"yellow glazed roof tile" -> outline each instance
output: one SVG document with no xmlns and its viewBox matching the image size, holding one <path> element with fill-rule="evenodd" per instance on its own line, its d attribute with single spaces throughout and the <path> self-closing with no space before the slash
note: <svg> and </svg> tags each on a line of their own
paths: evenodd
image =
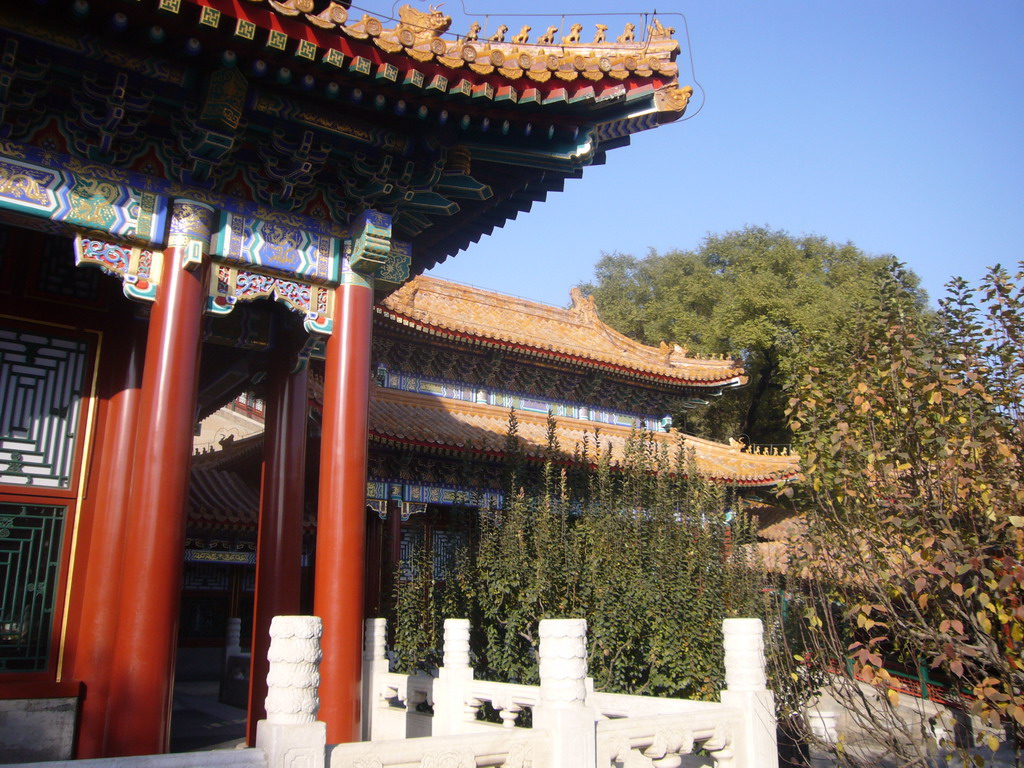
<svg viewBox="0 0 1024 768">
<path fill-rule="evenodd" d="M 439 450 L 499 456 L 505 449 L 509 413 L 506 408 L 375 387 L 370 397 L 370 433 L 372 439 Z M 767 486 L 795 478 L 799 470 L 799 458 L 792 454 L 777 455 L 745 451 L 739 444 L 726 445 L 673 432 L 653 432 L 655 440 L 673 450 L 682 442 L 685 450 L 693 450 L 697 469 L 701 475 L 725 483 L 748 486 Z M 612 450 L 612 459 L 621 458 L 632 430 L 626 427 L 606 425 L 569 418 L 555 418 L 559 449 L 569 456 L 586 439 L 593 448 L 595 428 L 599 430 L 602 447 Z M 518 434 L 527 457 L 542 457 L 546 448 L 547 419 L 544 415 L 518 411 Z"/>
<path fill-rule="evenodd" d="M 507 94 L 493 94 L 488 81 L 508 83 L 517 93 L 513 103 L 539 87 L 555 102 L 554 91 L 567 86 L 580 99 L 588 97 L 585 91 L 645 87 L 657 92 L 658 112 L 681 115 L 694 89 L 678 86 L 678 67 L 675 60 L 680 48 L 673 28 L 664 26 L 656 17 L 643 16 L 648 21 L 624 23 L 621 34 L 602 23 L 573 23 L 572 18 L 543 29 L 491 22 L 490 17 L 470 22 L 467 29 L 452 30 L 452 18 L 443 13 L 439 4 L 424 11 L 407 4 L 398 8 L 398 18 L 378 17 L 333 0 L 255 0 L 242 4 L 211 0 L 222 12 L 297 40 L 311 48 L 310 55 L 322 45 L 329 51 L 325 60 L 339 62 L 346 56 L 371 68 L 369 56 L 408 61 L 412 66 L 438 68 L 446 72 L 445 85 L 457 92 L 463 77 L 487 93 L 488 98 L 507 98 Z"/>
<path fill-rule="evenodd" d="M 469 343 L 482 343 L 509 348 L 529 355 L 555 357 L 581 364 L 618 369 L 624 373 L 683 386 L 728 386 L 742 383 L 746 380 L 741 366 L 736 360 L 693 357 L 677 345 L 656 348 L 641 344 L 612 329 L 600 320 L 592 298 L 583 296 L 576 288 L 571 293 L 572 305 L 568 310 L 421 275 L 387 297 L 376 309 L 379 315 L 427 332 L 440 332 Z"/>
</svg>

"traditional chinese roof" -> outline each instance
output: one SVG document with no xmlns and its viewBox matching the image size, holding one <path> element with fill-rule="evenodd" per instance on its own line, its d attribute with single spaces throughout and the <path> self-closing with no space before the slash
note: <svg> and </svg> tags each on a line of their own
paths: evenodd
<svg viewBox="0 0 1024 768">
<path fill-rule="evenodd" d="M 189 485 L 189 523 L 196 526 L 225 528 L 254 527 L 258 517 L 260 502 L 258 489 L 253 488 L 232 471 L 207 467 L 193 466 L 191 473 L 191 481 Z M 249 442 L 256 448 L 262 445 L 262 435 L 257 438 L 250 438 Z"/>
<path fill-rule="evenodd" d="M 693 88 L 678 88 L 675 59 L 680 49 L 672 28 L 665 28 L 657 18 L 643 14 L 649 25 L 626 22 L 621 34 L 610 32 L 607 24 L 583 24 L 564 19 L 542 31 L 525 25 L 513 29 L 497 20 L 472 21 L 466 30 L 451 30 L 452 19 L 433 5 L 426 12 L 407 4 L 398 8 L 398 18 L 355 11 L 331 0 L 252 0 L 244 6 L 224 0 L 203 0 L 200 22 L 216 27 L 224 16 L 235 23 L 235 35 L 255 39 L 263 31 L 269 47 L 288 52 L 295 45 L 294 55 L 312 60 L 319 56 L 340 69 L 349 58 L 348 68 L 370 77 L 397 82 L 399 73 L 407 76 L 404 85 L 437 91 L 440 96 L 453 95 L 516 105 L 564 105 L 613 100 L 627 91 L 658 92 L 657 111 L 665 113 L 657 122 L 672 120 L 684 110 Z M 399 72 L 392 74 L 387 66 L 426 70 L 434 79 Z M 439 71 L 445 82 L 437 81 Z"/>
<path fill-rule="evenodd" d="M 457 31 L 443 12 L 402 6 L 396 19 L 368 14 L 329 0 L 92 0 L 0 9 L 0 27 L 6 32 L 5 65 L 10 91 L 0 109 L 0 135 L 9 140 L 11 153 L 46 152 L 46 167 L 62 167 L 92 179 L 91 174 L 152 193 L 185 197 L 267 220 L 271 210 L 294 228 L 317 232 L 319 223 L 338 236 L 363 209 L 391 214 L 394 239 L 408 245 L 413 275 L 447 258 L 556 191 L 636 133 L 680 118 L 693 90 L 679 83 L 676 62 L 679 44 L 655 17 L 643 16 L 621 32 L 590 21 L 529 31 L 485 17 Z M 124 234 L 114 224 L 101 231 Z"/>
<path fill-rule="evenodd" d="M 376 387 L 371 389 L 369 436 L 372 443 L 410 448 L 425 452 L 466 456 L 470 458 L 499 459 L 505 456 L 509 414 L 506 408 Z M 259 493 L 238 475 L 238 470 L 259 460 L 263 442 L 263 433 L 227 442 L 218 450 L 194 456 L 189 495 L 189 524 L 198 528 L 254 529 L 259 513 Z M 674 451 L 681 445 L 686 452 L 692 450 L 698 473 L 716 482 L 745 487 L 770 486 L 793 480 L 800 470 L 797 455 L 750 451 L 737 444 L 726 445 L 673 432 L 652 432 L 653 439 Z M 632 431 L 628 428 L 568 418 L 555 418 L 558 445 L 567 458 L 586 441 L 592 457 L 598 430 L 602 449 L 611 451 L 613 460 L 622 457 Z M 517 413 L 519 439 L 525 456 L 536 459 L 544 458 L 547 446 L 547 416 L 521 411 Z M 318 377 L 313 377 L 314 402 L 322 384 Z M 316 527 L 312 517 L 304 515 L 304 529 Z M 759 505 L 752 513 L 764 515 L 766 505 Z M 778 549 L 776 541 L 766 547 Z M 762 527 L 769 523 L 762 516 Z"/>
<path fill-rule="evenodd" d="M 737 385 L 745 381 L 742 366 L 735 360 L 694 357 L 677 345 L 657 348 L 641 344 L 612 329 L 600 320 L 593 300 L 573 288 L 571 308 L 560 308 L 421 275 L 390 295 L 375 308 L 379 317 L 430 335 L 469 344 L 493 347 L 540 359 L 555 359 L 581 366 L 610 369 L 622 374 L 678 386 L 697 387 L 719 387 Z"/>
<path fill-rule="evenodd" d="M 262 459 L 264 436 L 263 431 L 243 438 L 222 441 L 219 449 L 193 455 L 189 488 L 188 511 L 188 525 L 195 528 L 244 530 L 255 530 L 258 522 L 260 505 L 259 486 L 253 484 L 253 475 L 258 476 L 258 468 Z M 315 513 L 307 507 L 303 513 L 303 527 L 307 532 L 315 529 Z"/>
<path fill-rule="evenodd" d="M 745 498 L 740 501 L 741 508 L 756 521 L 758 541 L 751 545 L 755 550 L 762 566 L 773 572 L 786 574 L 791 558 L 791 552 L 802 545 L 800 541 L 808 531 L 805 517 L 793 509 L 780 506 L 754 498 Z"/>
<path fill-rule="evenodd" d="M 498 458 L 505 454 L 509 412 L 504 408 L 382 388 L 373 388 L 370 405 L 370 441 L 456 454 L 461 453 Z M 799 472 L 798 456 L 788 454 L 780 455 L 746 451 L 738 444 L 726 445 L 673 432 L 653 432 L 654 439 L 674 450 L 681 442 L 685 450 L 693 450 L 697 469 L 700 474 L 716 481 L 741 486 L 767 486 L 790 480 Z M 602 446 L 612 451 L 613 458 L 622 456 L 632 430 L 625 427 L 596 424 L 579 419 L 555 418 L 559 449 L 570 455 L 586 439 L 593 448 L 595 429 L 599 429 Z M 547 416 L 519 411 L 516 415 L 518 422 L 518 433 L 524 453 L 529 457 L 540 458 L 544 456 L 547 444 Z"/>
</svg>

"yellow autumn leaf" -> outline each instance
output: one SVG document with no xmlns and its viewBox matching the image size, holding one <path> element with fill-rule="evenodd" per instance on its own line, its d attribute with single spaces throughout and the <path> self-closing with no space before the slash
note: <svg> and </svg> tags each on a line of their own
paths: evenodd
<svg viewBox="0 0 1024 768">
<path fill-rule="evenodd" d="M 984 633 L 990 634 L 992 629 L 992 625 L 990 620 L 984 611 L 977 611 L 976 617 L 979 625 Z"/>
</svg>

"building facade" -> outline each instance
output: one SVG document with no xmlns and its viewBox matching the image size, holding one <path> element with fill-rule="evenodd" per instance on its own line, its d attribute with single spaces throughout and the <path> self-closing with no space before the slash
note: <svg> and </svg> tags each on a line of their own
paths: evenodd
<svg viewBox="0 0 1024 768">
<path fill-rule="evenodd" d="M 0 546 L 5 590 L 0 612 L 0 695 L 18 701 L 65 695 L 78 706 L 77 757 L 155 753 L 167 748 L 194 424 L 261 380 L 267 391 L 255 579 L 254 636 L 262 644 L 271 615 L 297 611 L 301 586 L 302 512 L 311 466 L 316 466 L 315 612 L 325 620 L 322 713 L 332 743 L 358 738 L 362 617 L 364 604 L 367 436 L 374 301 L 528 209 L 638 132 L 680 118 L 693 90 L 678 81 L 676 40 L 655 18 L 612 39 L 599 23 L 591 40 L 580 24 L 538 35 L 476 24 L 458 31 L 439 10 L 402 7 L 396 20 L 355 11 L 331 0 L 53 0 L 0 9 Z M 308 456 L 305 411 L 316 381 L 318 454 Z"/>
<path fill-rule="evenodd" d="M 614 462 L 622 457 L 633 430 L 645 430 L 671 453 L 692 450 L 695 469 L 705 478 L 749 494 L 794 480 L 798 459 L 787 452 L 698 439 L 671 429 L 671 415 L 745 383 L 742 367 L 734 360 L 693 356 L 676 346 L 648 347 L 626 338 L 601 322 L 592 301 L 574 292 L 570 308 L 559 308 L 420 275 L 375 305 L 368 436 L 366 616 L 381 616 L 393 575 L 408 567 L 414 550 L 421 547 L 432 560 L 435 578 L 442 578 L 481 510 L 503 504 L 508 459 L 507 440 L 510 416 L 514 412 L 521 457 L 538 465 L 548 458 L 548 429 L 553 423 L 560 460 L 570 464 L 586 450 L 595 464 L 597 450 L 610 451 Z M 202 448 L 193 461 L 181 636 L 184 644 L 221 648 L 229 617 L 241 618 L 245 639 L 250 631 L 259 500 L 258 487 L 263 436 L 247 434 L 252 418 L 261 419 L 263 400 L 249 393 L 229 407 L 240 438 L 221 438 L 215 449 Z M 310 594 L 316 520 L 316 500 L 308 499 L 303 521 L 306 594 Z M 321 409 L 319 380 L 314 376 L 310 399 L 312 434 L 308 451 L 319 451 L 315 427 Z M 206 420 L 196 444 L 205 445 L 225 429 L 226 421 Z"/>
</svg>

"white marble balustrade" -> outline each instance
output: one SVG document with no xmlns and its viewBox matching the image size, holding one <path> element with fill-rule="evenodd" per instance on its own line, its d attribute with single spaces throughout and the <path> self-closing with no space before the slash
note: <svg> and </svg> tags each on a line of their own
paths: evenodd
<svg viewBox="0 0 1024 768">
<path fill-rule="evenodd" d="M 476 680 L 469 657 L 469 625 L 467 620 L 448 620 L 445 624 L 444 662 L 434 677 L 388 673 L 383 640 L 386 628 L 380 619 L 368 622 L 364 670 L 368 694 L 367 737 L 383 751 L 391 750 L 397 739 L 430 735 L 402 748 L 402 755 L 412 748 L 424 750 L 422 759 L 391 762 L 381 757 L 380 766 L 533 766 L 537 768 L 675 768 L 684 756 L 702 747 L 711 754 L 718 768 L 773 768 L 777 766 L 773 695 L 766 689 L 761 621 L 754 619 L 729 619 L 724 623 L 727 688 L 718 703 L 596 692 L 586 673 L 586 623 L 579 620 L 541 621 L 539 657 L 541 685 L 532 686 Z M 336 762 L 356 746 L 334 747 L 332 766 L 379 765 L 374 762 L 356 763 Z M 477 713 L 486 702 L 499 713 L 500 724 L 477 719 Z M 520 746 L 504 755 L 493 746 L 503 738 Z M 532 711 L 532 729 L 516 727 L 524 709 Z M 360 755 L 369 755 L 376 747 L 365 744 L 358 746 Z M 433 714 L 417 711 L 420 701 L 430 705 Z M 452 762 L 435 762 L 441 753 L 450 754 Z"/>
</svg>

